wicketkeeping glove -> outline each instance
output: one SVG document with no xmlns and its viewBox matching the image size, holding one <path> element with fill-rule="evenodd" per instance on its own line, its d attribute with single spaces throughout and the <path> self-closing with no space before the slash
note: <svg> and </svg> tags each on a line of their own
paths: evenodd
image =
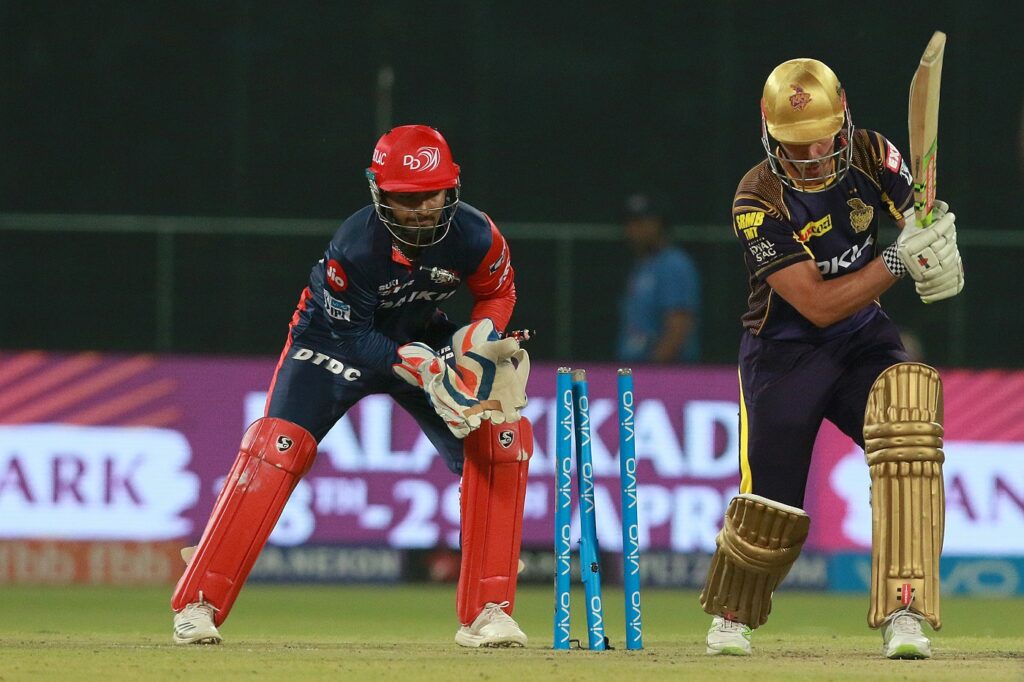
<svg viewBox="0 0 1024 682">
<path fill-rule="evenodd" d="M 474 390 L 477 399 L 490 408 L 488 418 L 495 424 L 514 421 L 520 419 L 520 412 L 527 404 L 526 387 L 530 369 L 529 353 L 520 347 L 518 339 L 513 337 L 499 338 L 491 320 L 486 318 L 474 322 L 458 330 L 452 338 L 452 347 L 457 369 L 465 384 Z"/>
<path fill-rule="evenodd" d="M 488 418 L 488 411 L 476 398 L 473 391 L 467 387 L 456 371 L 446 363 L 426 344 L 415 342 L 398 347 L 398 353 L 402 361 L 392 366 L 394 373 L 408 383 L 423 389 L 437 414 L 442 417 L 454 435 L 463 439 L 473 430 L 479 427 L 483 419 Z"/>
</svg>

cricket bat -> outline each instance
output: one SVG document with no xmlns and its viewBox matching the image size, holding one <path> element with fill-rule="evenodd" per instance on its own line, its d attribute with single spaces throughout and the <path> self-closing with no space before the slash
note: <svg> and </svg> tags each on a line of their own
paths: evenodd
<svg viewBox="0 0 1024 682">
<path fill-rule="evenodd" d="M 925 49 L 910 86 L 908 113 L 909 142 L 914 198 L 914 208 L 918 224 L 922 227 L 928 226 L 933 220 L 932 212 L 936 195 L 936 166 L 938 118 L 942 63 L 947 34 L 935 30 Z"/>
</svg>

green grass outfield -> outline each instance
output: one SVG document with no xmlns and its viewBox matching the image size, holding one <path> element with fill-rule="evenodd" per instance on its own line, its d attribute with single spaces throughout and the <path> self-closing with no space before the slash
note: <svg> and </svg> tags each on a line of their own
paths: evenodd
<svg viewBox="0 0 1024 682">
<path fill-rule="evenodd" d="M 748 658 L 705 657 L 703 640 L 708 623 L 692 591 L 646 590 L 643 597 L 644 651 L 552 652 L 552 589 L 531 586 L 521 589 L 515 615 L 531 640 L 526 650 L 466 650 L 455 645 L 454 586 L 342 587 L 252 585 L 244 590 L 222 632 L 227 642 L 219 647 L 176 647 L 170 643 L 169 588 L 0 587 L 0 681 L 25 680 L 276 680 L 386 680 L 391 681 L 454 680 L 637 680 L 662 679 L 767 681 L 772 680 L 1024 680 L 1024 599 L 946 598 L 943 603 L 944 630 L 933 635 L 934 658 L 927 661 L 890 661 L 880 657 L 880 635 L 865 626 L 867 597 L 783 592 L 777 596 L 771 622 L 754 633 L 755 656 Z M 622 646 L 624 631 L 620 590 L 605 591 L 606 628 L 614 646 Z M 585 617 L 581 609 L 574 612 L 573 637 L 583 637 Z M 582 594 L 574 594 L 574 604 L 582 604 Z"/>
</svg>

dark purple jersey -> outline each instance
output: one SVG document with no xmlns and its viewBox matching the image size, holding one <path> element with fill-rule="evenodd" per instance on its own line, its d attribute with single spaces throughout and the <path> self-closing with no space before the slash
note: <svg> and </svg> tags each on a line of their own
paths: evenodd
<svg viewBox="0 0 1024 682">
<path fill-rule="evenodd" d="M 840 277 L 863 268 L 876 256 L 880 212 L 897 221 L 912 208 L 913 200 L 910 171 L 895 146 L 878 133 L 867 130 L 858 130 L 853 134 L 851 167 L 841 180 L 818 192 L 797 191 L 784 185 L 765 160 L 749 171 L 738 185 L 733 206 L 733 229 L 743 247 L 750 287 L 748 310 L 742 317 L 743 326 L 752 334 L 771 339 L 819 342 L 859 329 L 879 312 L 877 301 L 849 317 L 824 328 L 818 328 L 775 292 L 765 281 L 769 275 L 799 261 L 813 260 L 825 279 Z"/>
</svg>

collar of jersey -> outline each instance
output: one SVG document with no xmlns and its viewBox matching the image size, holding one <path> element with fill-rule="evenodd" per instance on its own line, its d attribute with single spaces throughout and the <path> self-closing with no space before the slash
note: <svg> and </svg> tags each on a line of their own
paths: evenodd
<svg viewBox="0 0 1024 682">
<path fill-rule="evenodd" d="M 391 255 L 392 261 L 412 269 L 413 266 L 412 262 L 406 258 L 402 252 L 398 249 L 396 245 L 392 244 L 391 247 Z"/>
</svg>

